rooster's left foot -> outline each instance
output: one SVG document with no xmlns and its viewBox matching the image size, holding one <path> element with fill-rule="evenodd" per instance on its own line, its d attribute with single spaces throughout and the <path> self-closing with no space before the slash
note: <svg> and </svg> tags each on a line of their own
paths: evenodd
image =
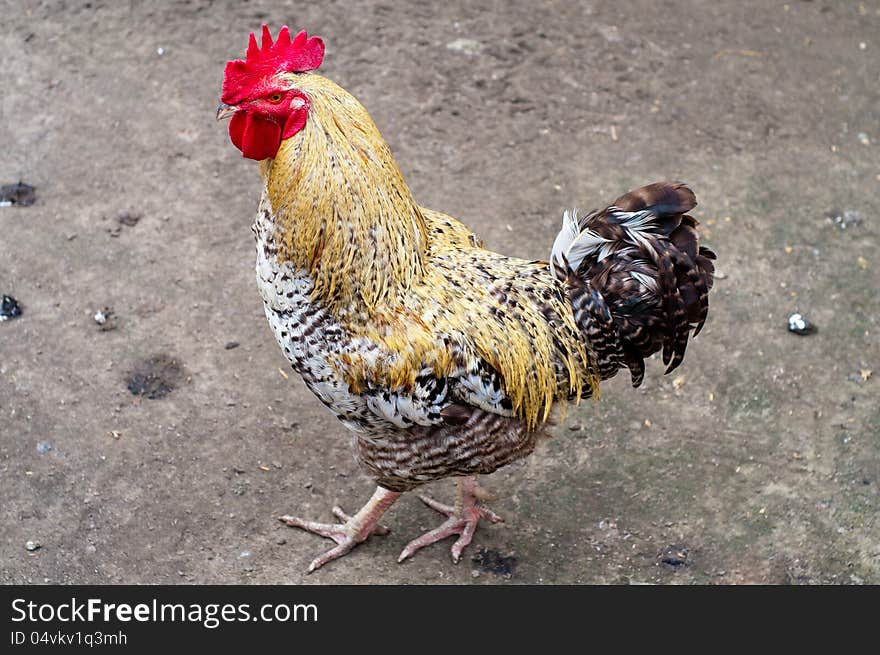
<svg viewBox="0 0 880 655">
<path fill-rule="evenodd" d="M 398 559 L 401 562 L 414 554 L 417 550 L 453 535 L 460 535 L 451 548 L 453 562 L 458 562 L 465 547 L 470 544 L 480 519 L 485 519 L 493 523 L 503 522 L 502 518 L 487 508 L 483 507 L 480 499 L 487 497 L 487 493 L 477 485 L 473 475 L 459 480 L 459 496 L 456 507 L 445 505 L 425 496 L 420 496 L 421 500 L 431 508 L 449 517 L 443 524 L 412 541 L 405 547 Z"/>
</svg>

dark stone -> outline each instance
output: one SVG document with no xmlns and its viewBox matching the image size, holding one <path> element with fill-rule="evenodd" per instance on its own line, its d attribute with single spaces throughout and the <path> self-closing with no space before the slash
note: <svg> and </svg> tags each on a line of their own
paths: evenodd
<svg viewBox="0 0 880 655">
<path fill-rule="evenodd" d="M 19 317 L 22 313 L 21 307 L 16 299 L 7 295 L 3 295 L 0 304 L 0 321 L 7 321 Z"/>
<path fill-rule="evenodd" d="M 687 559 L 689 554 L 689 550 L 686 546 L 679 544 L 672 544 L 663 550 L 658 557 L 662 565 L 673 570 L 690 565 Z"/>
<path fill-rule="evenodd" d="M 123 212 L 117 215 L 116 219 L 119 224 L 127 227 L 131 227 L 135 226 L 139 222 L 142 217 L 140 214 L 129 212 Z"/>
<path fill-rule="evenodd" d="M 19 183 L 7 185 L 0 187 L 0 207 L 13 205 L 24 206 L 29 206 L 34 204 L 36 199 L 35 194 L 35 187 L 21 182 L 17 182 Z"/>
</svg>

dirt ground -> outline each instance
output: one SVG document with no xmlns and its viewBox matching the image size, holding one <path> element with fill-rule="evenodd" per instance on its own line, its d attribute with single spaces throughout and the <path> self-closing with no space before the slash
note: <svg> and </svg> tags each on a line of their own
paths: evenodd
<svg viewBox="0 0 880 655">
<path fill-rule="evenodd" d="M 0 324 L 0 583 L 880 583 L 880 40 L 878 2 L 654 1 L 464 2 L 24 2 L 4 0 L 0 36 L 0 185 L 24 180 L 38 189 L 35 205 L 0 208 L 0 291 L 21 301 L 23 316 Z M 254 282 L 251 225 L 260 192 L 255 162 L 242 159 L 214 119 L 224 62 L 243 55 L 248 32 L 264 22 L 306 29 L 327 41 L 323 73 L 352 91 L 372 113 L 421 204 L 455 215 L 476 229 L 491 248 L 524 257 L 546 258 L 566 206 L 595 207 L 638 185 L 665 178 L 685 180 L 695 189 L 707 242 L 720 254 L 709 322 L 678 371 L 667 377 L 653 360 L 644 386 L 635 392 L 623 376 L 606 385 L 602 401 L 576 406 L 535 455 L 484 480 L 507 523 L 481 527 L 461 564 L 451 563 L 447 541 L 397 565 L 400 548 L 438 518 L 411 493 L 386 516 L 392 531 L 308 577 L 304 568 L 330 543 L 276 522 L 282 512 L 329 520 L 333 503 L 355 510 L 373 489 L 354 461 L 347 433 L 289 370 L 268 328 Z M 818 328 L 808 337 L 787 332 L 787 316 L 799 310 Z M 444 480 L 428 490 L 440 499 L 452 499 L 452 483 Z M 152 357 L 164 384 L 140 375 Z M 106 306 L 114 313 L 102 331 L 93 315 Z M 129 385 L 158 397 L 132 395 Z"/>
</svg>

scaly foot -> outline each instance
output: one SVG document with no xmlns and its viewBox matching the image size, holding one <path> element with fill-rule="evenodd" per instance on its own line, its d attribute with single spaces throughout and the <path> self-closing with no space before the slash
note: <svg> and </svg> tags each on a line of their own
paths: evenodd
<svg viewBox="0 0 880 655">
<path fill-rule="evenodd" d="M 482 506 L 481 500 L 490 497 L 488 493 L 476 484 L 475 476 L 469 476 L 458 480 L 458 499 L 455 507 L 448 506 L 425 496 L 420 496 L 421 500 L 431 508 L 449 517 L 443 524 L 412 541 L 405 547 L 398 559 L 401 562 L 414 554 L 417 550 L 453 535 L 460 535 L 451 548 L 452 560 L 457 563 L 460 559 L 463 549 L 471 542 L 480 518 L 496 523 L 504 520 L 489 509 Z"/>
<path fill-rule="evenodd" d="M 339 506 L 333 507 L 332 512 L 343 523 L 337 524 L 329 524 L 310 521 L 287 515 L 278 518 L 290 527 L 300 528 L 335 541 L 337 545 L 311 562 L 307 573 L 312 572 L 329 562 L 343 556 L 372 535 L 385 535 L 389 532 L 388 528 L 379 524 L 379 519 L 401 494 L 378 486 L 372 497 L 360 511 L 353 516 L 348 516 Z"/>
</svg>

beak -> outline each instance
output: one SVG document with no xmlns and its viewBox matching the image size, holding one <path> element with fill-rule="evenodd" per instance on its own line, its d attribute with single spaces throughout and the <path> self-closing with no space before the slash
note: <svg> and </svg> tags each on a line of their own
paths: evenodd
<svg viewBox="0 0 880 655">
<path fill-rule="evenodd" d="M 231 117 L 238 109 L 238 107 L 222 103 L 221 102 L 217 110 L 216 116 L 216 120 L 219 121 Z"/>
</svg>

